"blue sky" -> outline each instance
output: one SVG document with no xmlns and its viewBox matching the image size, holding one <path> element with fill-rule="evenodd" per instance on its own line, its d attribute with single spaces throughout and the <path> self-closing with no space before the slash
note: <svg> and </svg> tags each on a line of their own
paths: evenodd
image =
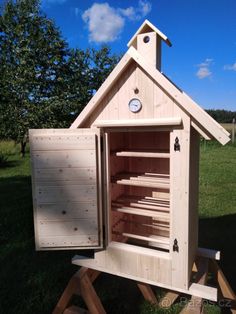
<svg viewBox="0 0 236 314">
<path fill-rule="evenodd" d="M 42 9 L 49 17 L 53 19 L 67 41 L 70 47 L 86 48 L 91 47 L 99 48 L 103 44 L 108 44 L 114 53 L 124 53 L 127 48 L 127 43 L 145 19 L 148 19 L 168 37 L 174 46 L 170 48 L 163 43 L 162 64 L 162 71 L 204 108 L 236 110 L 236 0 L 131 0 L 109 0 L 105 1 L 77 0 L 42 0 Z"/>
</svg>

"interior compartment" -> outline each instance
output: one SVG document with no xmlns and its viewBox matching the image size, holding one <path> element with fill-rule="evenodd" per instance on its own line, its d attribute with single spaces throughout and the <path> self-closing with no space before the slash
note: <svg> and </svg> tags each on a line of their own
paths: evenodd
<svg viewBox="0 0 236 314">
<path fill-rule="evenodd" d="M 166 131 L 137 131 L 133 132 L 109 132 L 110 191 L 110 240 L 114 241 L 132 244 L 167 251 L 169 251 L 170 217 L 169 191 L 170 187 L 169 164 L 169 143 L 170 133 Z"/>
</svg>

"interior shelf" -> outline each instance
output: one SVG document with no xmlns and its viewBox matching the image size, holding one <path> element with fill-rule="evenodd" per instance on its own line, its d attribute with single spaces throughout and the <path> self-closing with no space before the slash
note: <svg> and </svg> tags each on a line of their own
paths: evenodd
<svg viewBox="0 0 236 314">
<path fill-rule="evenodd" d="M 122 235 L 129 238 L 134 239 L 145 241 L 147 241 L 149 244 L 150 245 L 156 246 L 160 248 L 167 249 L 168 251 L 169 247 L 169 238 L 165 237 L 152 235 L 148 236 L 146 236 L 135 234 L 123 232 Z"/>
<path fill-rule="evenodd" d="M 169 201 L 152 198 L 148 198 L 128 197 L 121 197 L 116 200 L 112 202 L 112 210 L 115 211 L 124 213 L 129 214 L 150 217 L 155 218 L 160 221 L 169 222 Z"/>
<path fill-rule="evenodd" d="M 123 151 L 117 151 L 112 153 L 112 155 L 123 157 L 138 157 L 155 158 L 170 158 L 170 153 L 167 151 L 162 151 L 156 152 L 152 150 L 123 150 L 125 151 L 121 150 Z"/>
<path fill-rule="evenodd" d="M 154 173 L 146 173 L 142 174 L 136 173 L 120 173 L 118 174 L 112 178 L 112 182 L 114 183 L 133 186 L 151 187 L 154 188 L 169 189 L 170 183 L 169 176 L 167 175 L 158 174 Z"/>
</svg>

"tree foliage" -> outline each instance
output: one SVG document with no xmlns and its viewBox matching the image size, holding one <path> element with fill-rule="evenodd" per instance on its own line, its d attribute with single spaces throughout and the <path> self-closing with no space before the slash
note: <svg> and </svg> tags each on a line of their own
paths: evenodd
<svg viewBox="0 0 236 314">
<path fill-rule="evenodd" d="M 73 115 L 80 112 L 98 87 L 104 80 L 116 63 L 118 58 L 110 55 L 110 51 L 106 46 L 97 51 L 93 50 L 82 51 L 78 49 L 70 50 L 66 42 L 62 37 L 60 32 L 53 21 L 47 18 L 45 14 L 40 11 L 40 0 L 8 0 L 1 10 L 0 15 L 0 137 L 9 138 L 22 143 L 22 151 L 24 149 L 28 128 L 61 127 L 67 127 L 74 119 Z"/>
<path fill-rule="evenodd" d="M 236 119 L 236 111 L 219 110 L 219 109 L 216 110 L 212 109 L 208 109 L 210 110 L 206 110 L 208 114 L 212 116 L 217 122 L 222 123 L 232 123 L 233 119 Z"/>
</svg>

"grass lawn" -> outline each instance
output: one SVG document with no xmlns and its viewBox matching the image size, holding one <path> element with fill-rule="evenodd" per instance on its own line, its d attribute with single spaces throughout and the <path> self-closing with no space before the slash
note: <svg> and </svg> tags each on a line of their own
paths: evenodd
<svg viewBox="0 0 236 314">
<path fill-rule="evenodd" d="M 10 313 L 35 314 L 50 314 L 68 281 L 77 268 L 71 264 L 71 258 L 75 252 L 73 251 L 35 252 L 34 247 L 33 222 L 31 192 L 31 184 L 29 160 L 29 153 L 23 160 L 19 155 L 19 147 L 10 142 L 0 142 L 0 159 L 2 154 L 9 156 L 4 166 L 0 168 L 0 189 L 1 193 L 0 206 L 0 313 L 6 314 Z M 200 215 L 199 238 L 200 246 L 222 250 L 222 255 L 221 265 L 234 290 L 236 290 L 236 246 L 234 242 L 236 235 L 236 146 L 230 145 L 223 147 L 213 142 L 201 145 L 200 184 L 200 202 L 199 207 Z M 134 282 L 113 276 L 102 274 L 94 285 L 108 313 L 116 314 L 135 313 L 178 313 L 180 308 L 179 303 L 167 311 L 158 310 L 144 302 Z M 220 313 L 219 307 L 207 305 L 207 313 Z"/>
</svg>

